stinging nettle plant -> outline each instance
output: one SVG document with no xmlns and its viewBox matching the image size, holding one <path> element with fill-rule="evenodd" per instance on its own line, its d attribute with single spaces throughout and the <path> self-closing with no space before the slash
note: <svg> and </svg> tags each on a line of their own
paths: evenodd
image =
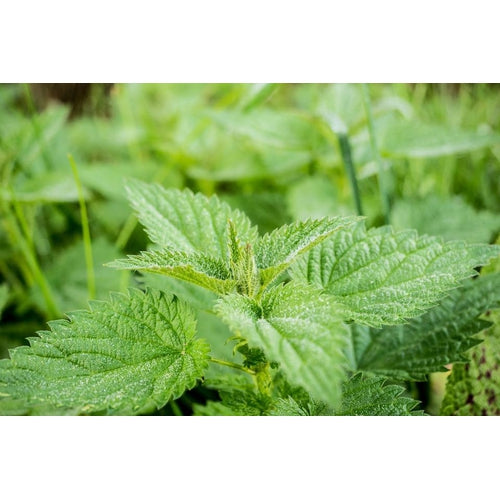
<svg viewBox="0 0 500 500">
<path fill-rule="evenodd" d="M 28 345 L 11 350 L 11 358 L 0 361 L 0 414 L 147 414 L 159 409 L 199 384 L 218 391 L 219 399 L 192 407 L 197 415 L 419 415 L 418 402 L 405 394 L 404 382 L 423 380 L 432 372 L 445 371 L 444 364 L 467 361 L 466 351 L 479 344 L 476 335 L 490 325 L 480 316 L 488 309 L 500 306 L 500 273 L 476 277 L 476 269 L 500 254 L 500 246 L 444 241 L 438 237 L 418 236 L 414 230 L 395 232 L 389 227 L 367 229 L 360 217 L 329 217 L 292 223 L 261 236 L 245 214 L 212 197 L 129 180 L 126 187 L 131 204 L 153 244 L 149 250 L 108 264 L 114 268 L 162 275 L 206 289 L 214 298 L 209 309 L 231 330 L 229 336 L 222 327 L 216 344 L 234 343 L 233 356 L 223 360 L 212 355 L 215 338 L 205 339 L 203 323 L 196 321 L 196 302 L 173 294 L 167 288 L 132 289 L 126 294 L 112 294 L 109 302 L 92 301 L 89 310 L 70 313 L 67 320 L 55 320 Z"/>
</svg>

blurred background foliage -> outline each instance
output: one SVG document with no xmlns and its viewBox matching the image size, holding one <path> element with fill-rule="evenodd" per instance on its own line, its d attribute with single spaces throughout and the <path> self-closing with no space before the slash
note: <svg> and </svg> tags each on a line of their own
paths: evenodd
<svg viewBox="0 0 500 500">
<path fill-rule="evenodd" d="M 477 242 L 494 242 L 500 229 L 500 85 L 492 84 L 82 84 L 0 84 L 0 357 L 6 357 L 10 349 L 66 311 L 85 308 L 89 298 L 105 299 L 110 291 L 122 291 L 131 285 L 168 287 L 202 309 L 214 298 L 173 280 L 133 276 L 101 266 L 125 253 L 135 253 L 147 247 L 147 239 L 128 208 L 122 178 L 133 177 L 171 187 L 186 187 L 210 195 L 216 193 L 234 207 L 244 210 L 263 233 L 294 219 L 362 212 L 372 227 L 388 222 L 399 228 L 414 228 L 423 233 Z M 82 232 L 81 199 L 88 209 L 96 292 L 88 290 L 89 269 Z M 218 335 L 224 326 L 215 318 L 199 312 L 205 336 Z M 426 403 L 431 412 L 442 394 L 442 379 L 433 379 Z M 76 161 L 79 183 L 72 172 L 68 154 Z"/>
</svg>

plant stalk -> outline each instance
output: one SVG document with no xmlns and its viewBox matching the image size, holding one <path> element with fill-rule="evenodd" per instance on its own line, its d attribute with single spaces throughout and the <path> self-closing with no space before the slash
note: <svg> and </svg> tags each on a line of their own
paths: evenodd
<svg viewBox="0 0 500 500">
<path fill-rule="evenodd" d="M 386 224 L 390 224 L 390 206 L 387 182 L 376 139 L 371 100 L 369 92 L 368 84 L 364 83 L 360 85 L 362 86 L 363 99 L 366 113 L 372 153 L 378 169 L 378 180 L 384 219 Z"/>
<path fill-rule="evenodd" d="M 363 215 L 362 203 L 358 183 L 357 178 L 352 159 L 352 155 L 350 143 L 347 133 L 338 133 L 337 135 L 340 147 L 345 169 L 347 173 L 355 203 L 356 211 L 359 216 Z"/>
<path fill-rule="evenodd" d="M 90 232 L 88 216 L 82 185 L 78 173 L 76 164 L 71 154 L 67 154 L 73 173 L 78 192 L 81 217 L 83 239 L 84 245 L 85 257 L 87 276 L 87 283 L 89 299 L 91 300 L 95 298 L 96 294 L 95 275 Z"/>
</svg>

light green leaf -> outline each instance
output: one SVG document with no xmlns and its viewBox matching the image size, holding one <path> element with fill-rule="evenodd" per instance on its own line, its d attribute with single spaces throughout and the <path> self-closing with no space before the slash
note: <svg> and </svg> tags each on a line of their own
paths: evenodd
<svg viewBox="0 0 500 500">
<path fill-rule="evenodd" d="M 425 314 L 411 320 L 408 324 L 389 327 L 378 330 L 358 325 L 352 325 L 353 344 L 356 360 L 355 369 L 381 373 L 393 378 L 424 380 L 429 373 L 447 370 L 443 366 L 453 362 L 462 362 L 469 359 L 463 354 L 479 342 L 475 335 L 489 325 L 478 317 L 489 309 L 500 306 L 500 274 L 493 274 L 468 281 L 465 286 L 454 291 L 437 306 Z"/>
<path fill-rule="evenodd" d="M 474 268 L 484 264 L 500 253 L 500 246 L 474 245 L 459 241 L 444 243 L 439 237 L 419 236 L 413 231 L 395 232 L 389 227 L 366 230 L 362 222 L 357 227 L 338 231 L 327 240 L 298 260 L 291 270 L 292 277 L 298 281 L 310 283 L 334 296 L 335 300 L 346 307 L 346 319 L 351 319 L 359 323 L 374 326 L 403 323 L 406 318 L 415 317 L 436 304 L 463 280 L 476 274 Z"/>
<path fill-rule="evenodd" d="M 257 243 L 255 253 L 257 265 L 261 272 L 261 280 L 264 285 L 269 283 L 288 267 L 297 257 L 321 242 L 338 230 L 351 225 L 360 218 L 357 217 L 325 217 L 320 219 L 295 222 L 289 225 L 285 225 L 270 233 L 265 234 Z"/>
<path fill-rule="evenodd" d="M 83 241 L 81 239 L 60 250 L 43 268 L 44 273 L 51 286 L 53 295 L 59 310 L 66 311 L 86 307 L 88 300 L 87 274 L 84 262 L 85 257 Z M 103 300 L 107 298 L 110 290 L 119 290 L 122 285 L 123 279 L 122 274 L 103 266 L 103 264 L 121 256 L 115 246 L 100 236 L 92 241 L 92 248 L 96 289 L 96 299 Z M 46 306 L 45 302 L 38 287 L 33 287 L 31 294 L 34 302 L 40 310 L 44 310 Z M 82 263 L 76 266 L 75 263 Z"/>
<path fill-rule="evenodd" d="M 53 172 L 45 172 L 41 175 L 37 176 L 32 179 L 26 180 L 13 193 L 6 188 L 0 188 L 0 198 L 7 200 L 15 200 L 22 203 L 65 203 L 78 201 L 78 193 L 76 184 L 71 172 L 67 174 L 58 171 Z M 88 200 L 91 198 L 89 191 L 85 189 L 83 190 L 84 198 Z"/>
<path fill-rule="evenodd" d="M 254 244 L 257 237 L 257 229 L 251 225 L 250 220 L 240 211 L 231 209 L 228 204 L 221 202 L 216 196 L 208 198 L 199 193 L 195 194 L 188 190 L 166 189 L 157 184 L 149 184 L 135 180 L 128 182 L 126 186 L 129 199 L 137 214 L 140 221 L 144 226 L 151 240 L 161 246 L 171 248 L 177 251 L 188 253 L 203 253 L 208 256 L 218 259 L 224 262 L 228 262 L 228 237 L 227 232 L 228 220 L 232 221 L 237 229 L 240 240 L 245 243 Z"/>
<path fill-rule="evenodd" d="M 224 294 L 233 290 L 237 282 L 231 279 L 230 272 L 226 265 L 218 259 L 209 257 L 200 253 L 191 253 L 179 252 L 166 248 L 144 252 L 139 255 L 130 256 L 126 259 L 119 259 L 107 265 L 117 269 L 140 270 L 164 275 L 183 280 L 197 285 L 219 294 Z"/>
<path fill-rule="evenodd" d="M 460 363 L 454 364 L 452 372 L 447 381 L 446 390 L 441 409 L 441 415 L 469 415 L 484 416 L 493 415 L 500 416 L 500 312 L 497 310 L 489 315 L 495 322 L 493 327 L 483 332 L 480 337 L 483 342 L 475 347 L 470 354 L 470 361 L 466 363 Z"/>
<path fill-rule="evenodd" d="M 303 177 L 291 185 L 287 192 L 287 199 L 289 211 L 295 219 L 305 220 L 309 218 L 317 219 L 326 216 L 347 215 L 348 211 L 346 207 L 342 205 L 337 188 L 332 180 L 325 175 L 317 174 L 313 176 Z"/>
<path fill-rule="evenodd" d="M 260 144 L 275 148 L 298 151 L 308 151 L 325 144 L 326 140 L 322 136 L 306 114 L 280 110 L 279 112 L 271 109 L 260 108 L 246 113 L 237 111 L 210 112 L 209 115 L 211 119 L 232 133 L 249 139 L 254 143 Z"/>
<path fill-rule="evenodd" d="M 440 236 L 445 240 L 463 240 L 476 243 L 489 243 L 494 232 L 500 230 L 500 216 L 486 211 L 476 211 L 459 197 L 442 199 L 432 195 L 420 200 L 402 199 L 395 203 L 391 217 L 395 229 L 412 228 L 416 229 L 419 233 Z"/>
<path fill-rule="evenodd" d="M 391 384 L 387 384 L 387 379 L 383 377 L 357 373 L 344 384 L 343 391 L 342 404 L 338 411 L 335 412 L 336 415 L 365 416 L 393 416 L 416 415 L 423 415 L 422 411 L 414 411 L 419 402 L 411 398 L 404 396 L 405 391 L 403 387 Z"/>
<path fill-rule="evenodd" d="M 290 383 L 301 386 L 317 398 L 324 400 L 334 407 L 340 398 L 340 386 L 344 375 L 345 359 L 343 352 L 348 334 L 346 327 L 340 321 L 332 299 L 306 286 L 290 283 L 271 288 L 264 293 L 260 303 L 247 297 L 235 294 L 223 297 L 216 305 L 216 311 L 234 333 L 248 339 L 250 345 L 262 348 L 269 360 L 278 362 Z"/>
<path fill-rule="evenodd" d="M 1 397 L 25 400 L 28 406 L 44 404 L 79 409 L 79 413 L 92 413 L 102 410 L 112 410 L 119 413 L 137 413 L 152 406 L 161 407 L 193 386 L 204 373 L 208 363 L 208 346 L 204 341 L 194 339 L 196 324 L 192 310 L 174 296 L 152 290 L 147 293 L 132 289 L 129 295 L 113 294 L 110 302 L 91 302 L 91 311 L 77 311 L 68 315 L 69 319 L 50 322 L 51 331 L 39 332 L 40 337 L 30 339 L 30 347 L 24 346 L 11 350 L 11 359 L 0 361 L 0 409 L 2 405 Z"/>
<path fill-rule="evenodd" d="M 419 123 L 399 120 L 392 120 L 386 128 L 381 131 L 379 142 L 382 155 L 390 157 L 421 158 L 428 158 L 466 153 L 500 144 L 500 135 L 493 133 L 481 133 L 467 130 L 453 129 L 439 125 Z"/>
</svg>

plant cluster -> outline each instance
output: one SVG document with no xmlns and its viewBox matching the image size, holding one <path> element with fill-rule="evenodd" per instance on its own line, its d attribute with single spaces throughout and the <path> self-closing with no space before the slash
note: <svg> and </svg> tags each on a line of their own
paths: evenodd
<svg viewBox="0 0 500 500">
<path fill-rule="evenodd" d="M 28 120 L 1 117 L 3 187 L 1 197 L 4 248 L 0 305 L 7 329 L 18 324 L 23 335 L 44 316 L 50 326 L 20 347 L 9 330 L 10 357 L 0 361 L 0 414 L 353 415 L 422 415 L 427 411 L 418 388 L 453 364 L 443 401 L 434 413 L 483 415 L 500 414 L 499 369 L 500 246 L 489 244 L 500 228 L 495 181 L 499 136 L 491 130 L 468 131 L 415 121 L 410 103 L 401 97 L 381 95 L 374 105 L 368 87 L 340 86 L 286 88 L 238 85 L 176 88 L 181 104 L 165 99 L 169 109 L 143 107 L 140 121 L 126 106 L 157 98 L 162 86 L 117 88 L 127 99 L 115 94 L 111 118 L 79 118 L 66 124 L 64 107 L 54 107 Z M 480 184 L 462 192 L 463 163 L 474 159 Z M 118 131 L 126 136 L 127 159 L 117 160 L 122 154 Z M 58 154 L 75 151 L 65 165 Z M 423 109 L 436 111 L 429 96 Z M 135 214 L 125 208 L 124 190 Z M 6 103 L 16 93 L 0 93 Z M 148 241 L 136 225 L 138 220 L 146 231 Z M 439 176 L 435 171 L 437 158 L 442 164 Z"/>
</svg>

